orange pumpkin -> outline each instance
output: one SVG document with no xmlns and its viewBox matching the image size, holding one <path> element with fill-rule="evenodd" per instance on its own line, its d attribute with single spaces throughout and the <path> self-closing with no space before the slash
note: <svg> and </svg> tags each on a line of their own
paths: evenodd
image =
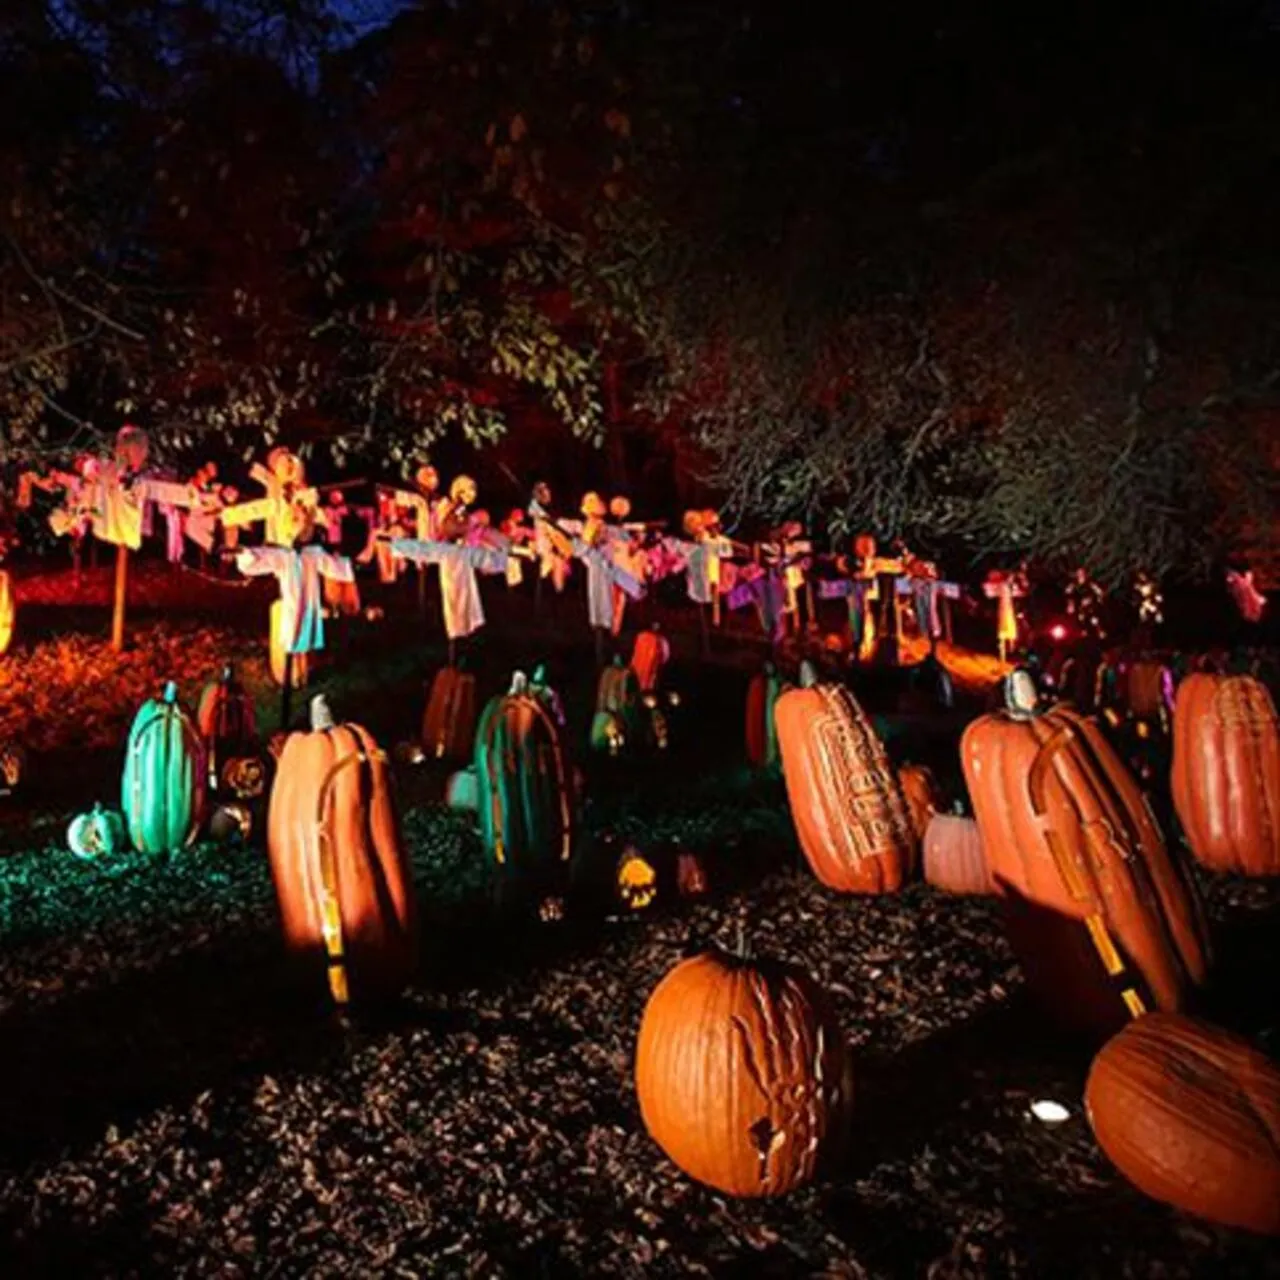
<svg viewBox="0 0 1280 1280">
<path fill-rule="evenodd" d="M 663 670 L 670 657 L 670 643 L 655 624 L 652 628 L 639 633 L 635 641 L 630 665 L 642 692 L 651 692 L 657 689 Z"/>
<path fill-rule="evenodd" d="M 258 740 L 255 705 L 252 698 L 236 678 L 233 667 L 229 665 L 224 668 L 220 678 L 206 686 L 201 694 L 197 709 L 196 724 L 205 747 L 211 785 L 216 789 L 221 780 L 226 762 L 240 756 L 246 756 L 254 750 Z"/>
<path fill-rule="evenodd" d="M 438 671 L 433 680 L 423 720 L 422 743 L 428 756 L 437 759 L 470 760 L 474 746 L 477 713 L 475 676 L 458 668 L 446 666 Z"/>
<path fill-rule="evenodd" d="M 931 819 L 938 810 L 939 790 L 933 773 L 927 767 L 906 762 L 897 769 L 898 782 L 906 802 L 917 841 L 922 841 Z"/>
<path fill-rule="evenodd" d="M 269 666 L 272 677 L 278 685 L 283 685 L 285 676 L 287 652 L 282 630 L 283 602 L 277 599 L 270 605 L 269 622 Z M 310 676 L 310 654 L 293 654 L 290 670 L 290 683 L 292 688 L 304 688 Z"/>
<path fill-rule="evenodd" d="M 739 959 L 716 951 L 683 961 L 664 977 L 646 1004 L 637 1045 L 635 1075 L 641 1115 L 649 1133 L 672 1161 L 689 1176 L 727 1194 L 742 1197 L 779 1196 L 812 1180 L 823 1162 L 838 1154 L 844 1144 L 852 1099 L 852 1072 L 844 1038 L 819 991 L 805 975 L 779 964 Z"/>
<path fill-rule="evenodd" d="M 1206 868 L 1258 876 L 1280 875 L 1280 727 L 1275 706 L 1264 684 L 1251 676 L 1189 675 L 1179 688 L 1174 713 L 1172 787 L 1173 802 L 1193 855 Z"/>
<path fill-rule="evenodd" d="M 876 893 L 897 891 L 913 867 L 918 844 L 911 812 L 880 740 L 856 699 L 842 686 L 812 683 L 812 673 L 805 675 L 810 685 L 784 693 L 775 704 L 775 721 L 788 797 L 801 847 L 817 878 L 827 887 L 845 892 Z"/>
<path fill-rule="evenodd" d="M 1172 686 L 1172 676 L 1165 664 L 1152 660 L 1138 660 L 1129 666 L 1126 676 L 1126 698 L 1131 715 L 1140 720 L 1159 722 L 1162 727 L 1167 727 L 1168 709 L 1165 691 Z"/>
<path fill-rule="evenodd" d="M 677 894 L 682 898 L 692 898 L 705 896 L 709 889 L 708 879 L 703 859 L 697 853 L 682 849 L 677 855 L 675 869 Z"/>
<path fill-rule="evenodd" d="M 267 839 L 271 868 L 288 949 L 307 964 L 327 964 L 330 989 L 336 1001 L 396 994 L 411 975 L 416 952 L 414 899 L 386 757 L 366 730 L 355 724 L 335 725 L 323 697 L 312 700 L 312 732 L 290 733 L 281 752 L 269 803 Z"/>
<path fill-rule="evenodd" d="M 1025 671 L 1015 671 L 1006 682 L 1006 710 L 982 717 L 967 728 L 961 743 L 962 762 L 995 891 L 1005 899 L 1007 928 L 1031 987 L 1065 1019 L 1082 1031 L 1115 1027 L 1127 1008 L 1134 1016 L 1149 1007 L 1180 1010 L 1207 975 L 1207 945 L 1203 914 L 1193 884 L 1169 852 L 1137 784 L 1095 724 L 1063 704 L 1044 710 Z"/>
<path fill-rule="evenodd" d="M 322 578 L 323 601 L 331 616 L 354 617 L 361 612 L 361 602 L 358 585 L 355 581 L 345 582 L 329 578 Z"/>
<path fill-rule="evenodd" d="M 16 615 L 16 607 L 10 575 L 7 571 L 0 570 L 0 657 L 7 653 L 11 645 L 15 629 Z"/>
<path fill-rule="evenodd" d="M 923 869 L 925 882 L 947 893 L 961 895 L 990 895 L 993 889 L 977 822 L 971 818 L 947 814 L 935 814 L 930 820 L 923 842 Z"/>
<path fill-rule="evenodd" d="M 1250 1043 L 1211 1024 L 1174 1014 L 1156 1013 L 1135 1021 L 1104 1046 L 1094 1060 L 1085 1089 L 1086 1113 L 1098 1143 L 1119 1171 L 1149 1196 L 1215 1222 L 1268 1234 L 1280 1233 L 1280 1068 Z"/>
</svg>

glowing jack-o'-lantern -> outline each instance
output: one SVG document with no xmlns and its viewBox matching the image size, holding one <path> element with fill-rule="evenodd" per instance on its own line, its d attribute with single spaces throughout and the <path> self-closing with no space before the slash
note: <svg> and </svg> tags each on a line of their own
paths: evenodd
<svg viewBox="0 0 1280 1280">
<path fill-rule="evenodd" d="M 540 921 L 544 923 L 555 923 L 564 920 L 564 904 L 562 899 L 558 897 L 547 897 L 540 904 L 538 913 Z"/>
<path fill-rule="evenodd" d="M 9 794 L 20 786 L 26 772 L 26 752 L 19 746 L 3 743 L 0 747 L 0 796 Z"/>
<path fill-rule="evenodd" d="M 634 848 L 627 848 L 620 857 L 617 868 L 616 881 L 618 899 L 623 906 L 633 911 L 645 910 L 654 904 L 658 893 L 658 879 L 655 867 Z"/>
</svg>

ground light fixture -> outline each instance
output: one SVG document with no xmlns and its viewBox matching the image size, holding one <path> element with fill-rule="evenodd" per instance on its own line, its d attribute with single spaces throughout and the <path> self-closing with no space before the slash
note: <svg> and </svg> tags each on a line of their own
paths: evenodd
<svg viewBox="0 0 1280 1280">
<path fill-rule="evenodd" d="M 1032 1115 L 1043 1124 L 1052 1127 L 1060 1125 L 1070 1118 L 1071 1112 L 1065 1105 L 1052 1099 L 1040 1098 L 1032 1101 L 1029 1108 Z"/>
</svg>

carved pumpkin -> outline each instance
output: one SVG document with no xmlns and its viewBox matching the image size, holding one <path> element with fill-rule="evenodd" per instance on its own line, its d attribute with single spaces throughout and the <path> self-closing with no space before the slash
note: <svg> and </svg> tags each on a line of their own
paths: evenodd
<svg viewBox="0 0 1280 1280">
<path fill-rule="evenodd" d="M 709 884 L 704 860 L 692 851 L 682 850 L 676 856 L 675 874 L 677 894 L 682 898 L 695 898 L 705 896 L 709 891 Z"/>
<path fill-rule="evenodd" d="M 402 989 L 412 972 L 416 956 L 415 909 L 411 877 L 403 848 L 389 765 L 373 738 L 358 724 L 335 724 L 323 698 L 316 697 L 311 706 L 312 732 L 290 733 L 281 753 L 268 811 L 268 850 L 287 948 L 305 964 L 327 967 L 329 988 L 336 1002 L 393 995 Z"/>
<path fill-rule="evenodd" d="M 237 803 L 228 803 L 217 808 L 210 818 L 209 829 L 211 837 L 220 843 L 242 843 L 247 841 L 252 833 L 253 821 L 252 813 L 245 805 Z"/>
<path fill-rule="evenodd" d="M 624 664 L 620 656 L 615 656 L 613 662 L 601 672 L 597 686 L 596 713 L 609 713 L 617 718 L 622 729 L 624 742 L 633 742 L 638 738 L 639 716 L 641 705 L 640 687 L 634 672 Z"/>
<path fill-rule="evenodd" d="M 251 697 L 237 679 L 231 665 L 224 668 L 219 680 L 208 685 L 202 692 L 197 706 L 196 723 L 205 748 L 211 786 L 217 787 L 225 776 L 226 766 L 233 757 L 251 755 L 258 742 L 255 707 Z"/>
<path fill-rule="evenodd" d="M 658 898 L 658 876 L 653 864 L 633 847 L 627 847 L 618 860 L 615 879 L 616 896 L 622 907 L 632 911 L 639 911 L 651 907 Z"/>
<path fill-rule="evenodd" d="M 592 718 L 590 741 L 593 750 L 616 757 L 626 745 L 626 730 L 620 717 L 608 711 L 597 711 Z"/>
<path fill-rule="evenodd" d="M 516 673 L 509 693 L 491 700 L 481 717 L 476 736 L 475 759 L 482 838 L 486 851 L 504 878 L 533 887 L 560 884 L 567 876 L 572 853 L 575 827 L 571 771 L 563 747 L 559 724 L 545 698 L 534 693 L 522 673 Z"/>
<path fill-rule="evenodd" d="M 1085 1092 L 1086 1113 L 1100 1147 L 1123 1175 L 1149 1196 L 1220 1224 L 1280 1235 L 1280 1068 L 1247 1041 L 1212 1025 L 1176 1014 L 1154 1013 L 1129 1025 L 1101 1049 L 1091 1068 Z"/>
<path fill-rule="evenodd" d="M 843 892 L 876 893 L 897 891 L 914 865 L 918 841 L 912 826 L 912 816 L 879 737 L 851 692 L 841 686 L 816 684 L 783 693 L 774 708 L 777 733 L 790 807 L 803 852 L 818 879 L 826 886 Z"/>
<path fill-rule="evenodd" d="M 785 686 L 772 663 L 766 663 L 763 669 L 753 676 L 748 686 L 746 705 L 746 752 L 749 763 L 756 768 L 776 768 L 780 763 L 774 717 L 774 707 Z"/>
<path fill-rule="evenodd" d="M 269 667 L 273 679 L 279 686 L 284 684 L 287 656 L 287 644 L 282 626 L 283 612 L 283 601 L 277 600 L 270 605 L 269 620 Z M 304 653 L 292 654 L 292 664 L 290 668 L 290 683 L 292 688 L 299 689 L 305 687 L 310 677 L 312 655 Z"/>
<path fill-rule="evenodd" d="M 207 778 L 203 743 L 191 718 L 177 700 L 176 684 L 168 682 L 161 699 L 147 701 L 137 713 L 129 735 L 122 784 L 122 809 L 131 841 L 143 853 L 162 853 L 176 850 L 194 842 L 204 816 Z"/>
<path fill-rule="evenodd" d="M 124 849 L 128 841 L 123 818 L 119 813 L 103 809 L 100 804 L 96 804 L 91 812 L 78 815 L 69 824 L 67 835 L 68 847 L 73 854 L 84 859 L 93 859 L 106 854 L 112 854 Z"/>
<path fill-rule="evenodd" d="M 16 624 L 16 605 L 10 575 L 7 571 L 0 570 L 0 656 L 5 655 L 11 646 Z"/>
<path fill-rule="evenodd" d="M 239 799 L 255 799 L 266 792 L 268 771 L 266 763 L 260 756 L 243 756 L 227 760 L 222 769 L 219 787 Z"/>
<path fill-rule="evenodd" d="M 1138 786 L 1095 723 L 1063 704 L 1044 710 L 1026 671 L 1015 671 L 1006 682 L 1006 710 L 982 717 L 967 728 L 961 743 L 962 762 L 994 887 L 1005 900 L 1007 929 L 1032 989 L 1068 1023 L 1088 1032 L 1117 1026 L 1126 1009 L 1134 1016 L 1150 1007 L 1179 1010 L 1207 977 L 1207 943 L 1203 915 L 1195 889 L 1175 856 L 1171 857 Z"/>
<path fill-rule="evenodd" d="M 739 959 L 716 951 L 681 962 L 663 978 L 646 1004 L 636 1049 L 636 1086 L 643 1123 L 662 1150 L 685 1174 L 726 1194 L 741 1197 L 776 1197 L 811 1181 L 821 1166 L 844 1146 L 852 1102 L 851 1069 L 843 1035 L 815 985 L 803 974 L 780 964 Z"/>
<path fill-rule="evenodd" d="M 446 666 L 438 671 L 433 679 L 423 721 L 422 732 L 423 746 L 428 756 L 435 759 L 466 760 L 471 758 L 474 748 L 476 721 L 476 683 L 475 676 L 456 667 Z"/>
<path fill-rule="evenodd" d="M 990 895 L 993 889 L 977 821 L 959 815 L 935 814 L 930 820 L 923 842 L 923 870 L 925 882 L 947 893 L 961 895 Z"/>
<path fill-rule="evenodd" d="M 1267 688 L 1253 676 L 1188 675 L 1178 690 L 1174 718 L 1172 784 L 1173 801 L 1191 851 L 1201 864 L 1212 870 L 1259 876 L 1280 875 L 1280 721 Z"/>
<path fill-rule="evenodd" d="M 651 692 L 657 690 L 664 669 L 670 657 L 670 643 L 655 624 L 652 628 L 641 632 L 636 636 L 630 665 L 642 692 Z"/>
</svg>

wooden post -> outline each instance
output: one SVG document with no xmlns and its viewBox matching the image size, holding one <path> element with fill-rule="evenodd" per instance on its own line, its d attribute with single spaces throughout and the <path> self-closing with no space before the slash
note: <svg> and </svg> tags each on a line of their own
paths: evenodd
<svg viewBox="0 0 1280 1280">
<path fill-rule="evenodd" d="M 281 732 L 289 733 L 294 655 L 291 651 L 287 651 L 284 656 L 284 666 L 281 701 Z"/>
<path fill-rule="evenodd" d="M 417 566 L 417 594 L 419 615 L 424 622 L 427 618 L 427 601 L 426 566 L 420 563 Z"/>
<path fill-rule="evenodd" d="M 805 586 L 805 594 L 807 618 L 807 631 L 816 632 L 819 628 L 812 579 L 806 575 Z"/>
<path fill-rule="evenodd" d="M 696 604 L 700 625 L 702 651 L 704 656 L 710 655 L 710 636 L 707 613 L 707 606 L 703 604 Z"/>
<path fill-rule="evenodd" d="M 111 642 L 112 649 L 118 653 L 124 650 L 124 632 L 129 550 L 124 544 L 118 544 L 117 551 L 114 590 L 114 597 Z"/>
<path fill-rule="evenodd" d="M 451 667 L 455 667 L 457 654 L 456 645 L 456 639 L 450 636 L 447 641 L 447 665 Z"/>
<path fill-rule="evenodd" d="M 942 617 L 944 638 L 949 647 L 953 643 L 951 600 L 950 596 L 942 596 Z"/>
</svg>

